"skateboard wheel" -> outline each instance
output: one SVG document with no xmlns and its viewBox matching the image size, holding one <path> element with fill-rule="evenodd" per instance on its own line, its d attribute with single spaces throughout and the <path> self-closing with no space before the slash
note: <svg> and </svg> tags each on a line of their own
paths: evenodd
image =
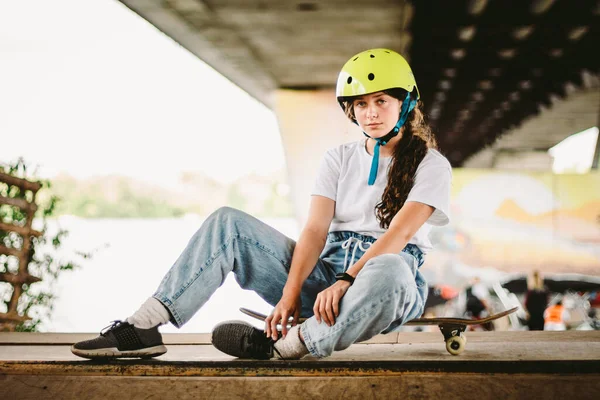
<svg viewBox="0 0 600 400">
<path fill-rule="evenodd" d="M 453 355 L 457 355 L 461 353 L 464 349 L 466 342 L 465 338 L 462 336 L 453 336 L 446 341 L 446 348 L 449 353 Z"/>
</svg>

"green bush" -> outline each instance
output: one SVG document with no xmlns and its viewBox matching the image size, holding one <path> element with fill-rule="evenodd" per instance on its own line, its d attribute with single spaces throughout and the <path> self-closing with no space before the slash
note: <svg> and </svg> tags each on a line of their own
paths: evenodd
<svg viewBox="0 0 600 400">
<path fill-rule="evenodd" d="M 41 218 L 42 222 L 41 235 L 31 239 L 30 261 L 28 265 L 28 273 L 42 279 L 42 281 L 23 285 L 23 290 L 16 309 L 19 315 L 27 315 L 33 318 L 16 326 L 16 331 L 27 332 L 38 331 L 45 321 L 50 319 L 53 309 L 53 303 L 56 297 L 52 290 L 59 276 L 66 271 L 71 271 L 80 267 L 79 262 L 91 257 L 91 253 L 75 252 L 72 257 L 80 261 L 58 259 L 57 254 L 68 234 L 67 230 L 60 230 L 54 233 L 48 233 L 47 219 L 54 215 L 59 198 L 52 195 L 44 196 L 51 187 L 51 182 L 47 180 L 37 180 L 34 173 L 30 173 L 29 169 L 24 160 L 20 159 L 13 164 L 9 165 L 0 164 L 0 171 L 7 174 L 32 181 L 39 181 L 42 185 L 36 200 L 38 207 L 34 220 Z M 0 221 L 21 226 L 25 225 L 26 215 L 17 207 L 1 204 L 0 209 Z M 31 201 L 33 196 L 30 191 L 24 191 L 17 187 L 0 183 L 0 195 L 11 198 L 20 198 Z M 7 247 L 21 248 L 23 239 L 17 234 L 0 230 L 0 243 Z M 2 282 L 0 286 L 0 312 L 6 312 L 10 298 L 13 292 L 12 285 Z M 0 255 L 0 273 L 17 273 L 18 265 L 10 261 L 9 257 Z"/>
</svg>

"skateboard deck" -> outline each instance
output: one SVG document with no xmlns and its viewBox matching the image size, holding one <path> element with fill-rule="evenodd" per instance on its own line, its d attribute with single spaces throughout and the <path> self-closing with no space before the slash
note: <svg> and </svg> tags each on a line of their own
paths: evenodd
<svg viewBox="0 0 600 400">
<path fill-rule="evenodd" d="M 446 343 L 446 350 L 453 355 L 458 355 L 464 350 L 466 343 L 465 331 L 467 326 L 484 324 L 508 315 L 516 311 L 519 307 L 515 307 L 481 319 L 471 319 L 451 317 L 419 318 L 411 320 L 403 324 L 409 326 L 438 325 Z M 245 308 L 240 308 L 241 312 L 258 320 L 266 321 L 267 315 Z M 300 318 L 298 322 L 303 323 L 307 318 Z"/>
</svg>

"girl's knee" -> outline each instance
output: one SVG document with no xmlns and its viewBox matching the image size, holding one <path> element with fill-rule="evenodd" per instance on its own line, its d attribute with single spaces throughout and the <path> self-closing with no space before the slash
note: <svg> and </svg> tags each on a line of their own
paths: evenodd
<svg viewBox="0 0 600 400">
<path fill-rule="evenodd" d="M 379 281 L 384 282 L 395 287 L 407 285 L 414 281 L 415 277 L 411 268 L 407 261 L 403 256 L 396 254 L 384 254 L 373 258 L 367 262 L 361 273 L 372 275 Z"/>
<path fill-rule="evenodd" d="M 221 227 L 230 226 L 234 226 L 245 220 L 249 215 L 240 210 L 231 207 L 223 206 L 214 211 L 206 220 L 210 222 L 215 223 Z"/>
<path fill-rule="evenodd" d="M 241 212 L 241 211 L 231 207 L 225 206 L 223 206 L 214 211 L 209 218 L 212 217 L 218 219 L 226 219 L 239 216 Z"/>
<path fill-rule="evenodd" d="M 373 258 L 367 262 L 364 268 L 377 269 L 383 272 L 395 275 L 405 273 L 407 273 L 413 276 L 411 268 L 406 259 L 402 256 L 398 254 L 383 254 Z"/>
<path fill-rule="evenodd" d="M 229 207 L 220 207 L 208 216 L 199 229 L 196 235 L 209 235 L 209 238 L 225 239 L 238 233 L 246 216 L 242 211 Z"/>
</svg>

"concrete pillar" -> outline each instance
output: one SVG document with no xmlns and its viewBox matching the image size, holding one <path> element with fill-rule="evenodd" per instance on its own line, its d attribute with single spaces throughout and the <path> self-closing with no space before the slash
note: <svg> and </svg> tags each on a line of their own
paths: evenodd
<svg viewBox="0 0 600 400">
<path fill-rule="evenodd" d="M 275 94 L 275 112 L 277 117 L 285 154 L 292 199 L 297 220 L 301 229 L 306 220 L 312 190 L 320 162 L 327 149 L 334 147 L 340 144 L 353 141 L 364 137 L 359 129 L 347 119 L 337 102 L 334 90 L 278 90 Z"/>
<path fill-rule="evenodd" d="M 592 162 L 592 164 L 591 168 L 594 170 L 598 170 L 600 159 L 600 132 L 599 130 L 598 135 L 596 142 L 596 145 Z M 597 120 L 598 118 L 597 126 L 600 131 L 600 105 L 599 107 Z"/>
</svg>

